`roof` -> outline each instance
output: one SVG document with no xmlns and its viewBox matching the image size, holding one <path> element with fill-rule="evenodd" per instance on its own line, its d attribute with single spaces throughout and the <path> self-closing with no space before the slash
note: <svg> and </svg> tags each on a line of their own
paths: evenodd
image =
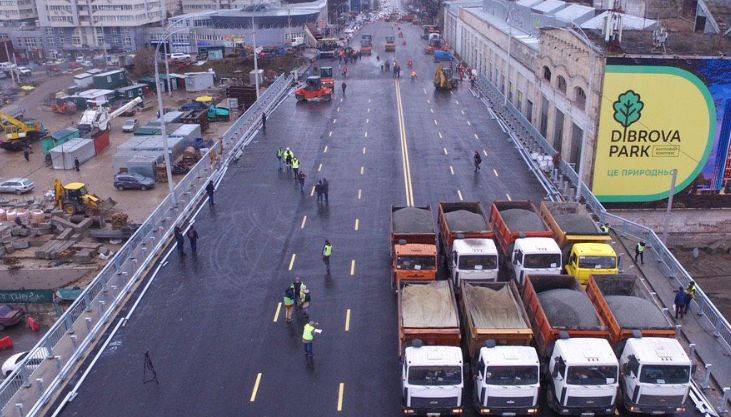
<svg viewBox="0 0 731 417">
<path fill-rule="evenodd" d="M 612 248 L 608 244 L 598 243 L 581 243 L 579 244 L 575 244 L 573 248 L 577 255 L 582 256 L 606 256 L 608 248 L 610 249 Z"/>
<path fill-rule="evenodd" d="M 77 74 L 72 77 L 75 79 L 82 79 L 86 78 L 91 77 L 94 75 L 86 72 L 82 72 L 84 73 Z"/>
<path fill-rule="evenodd" d="M 405 358 L 409 364 L 432 365 L 461 365 L 463 356 L 460 348 L 451 346 L 424 346 L 420 347 L 407 347 L 405 350 Z"/>
<path fill-rule="evenodd" d="M 637 338 L 629 338 L 626 343 L 626 347 L 632 347 L 635 351 L 635 355 L 641 363 L 651 363 L 660 364 L 670 362 L 684 362 L 690 365 L 690 360 L 680 344 L 676 339 L 670 338 L 647 337 Z"/>
<path fill-rule="evenodd" d="M 555 17 L 560 20 L 568 23 L 573 22 L 577 24 L 581 24 L 588 20 L 594 17 L 595 9 L 591 7 L 577 4 L 572 4 L 567 7 L 555 13 Z"/>
<path fill-rule="evenodd" d="M 126 71 L 123 69 L 115 69 L 117 70 L 113 70 L 107 71 L 102 73 L 94 74 L 94 77 L 101 77 L 115 74 Z"/>
<path fill-rule="evenodd" d="M 70 190 L 77 190 L 82 188 L 86 186 L 85 185 L 84 183 L 77 182 L 73 182 L 65 185 L 64 188 Z"/>
<path fill-rule="evenodd" d="M 394 250 L 397 256 L 405 255 L 416 256 L 420 255 L 423 256 L 437 256 L 437 251 L 436 246 L 432 245 L 422 244 L 407 244 L 405 245 L 395 245 Z"/>
<path fill-rule="evenodd" d="M 494 364 L 522 366 L 533 364 L 539 367 L 539 360 L 535 348 L 528 346 L 496 346 L 491 348 L 483 347 L 480 349 L 480 353 L 485 360 L 486 364 Z"/>
<path fill-rule="evenodd" d="M 727 0 L 702 0 L 714 20 L 718 25 L 721 33 L 725 35 L 727 31 L 731 30 L 731 3 Z"/>
<path fill-rule="evenodd" d="M 722 54 L 726 56 L 731 56 L 731 39 L 712 34 L 689 32 L 669 32 L 664 47 L 655 47 L 652 31 L 628 30 L 623 31 L 621 44 L 608 46 L 599 31 L 587 30 L 586 34 L 596 45 L 604 49 L 607 55 L 611 56 L 634 55 L 646 55 L 693 56 L 718 56 Z"/>
<path fill-rule="evenodd" d="M 520 244 L 524 251 L 539 252 L 549 252 L 560 253 L 561 250 L 556 242 L 553 238 L 541 237 L 531 238 L 521 239 Z"/>
<path fill-rule="evenodd" d="M 466 255 L 473 254 L 497 255 L 497 250 L 494 241 L 491 239 L 455 239 L 453 245 L 454 250 Z"/>
<path fill-rule="evenodd" d="M 465 8 L 464 11 L 470 13 L 484 21 L 496 29 L 501 31 L 506 34 L 511 33 L 514 40 L 516 40 L 527 46 L 537 50 L 539 49 L 539 38 L 523 31 L 519 27 L 515 26 L 511 27 L 506 20 L 492 14 L 481 8 Z"/>
<path fill-rule="evenodd" d="M 647 30 L 653 28 L 657 23 L 655 20 L 634 16 L 628 14 L 620 13 L 623 30 Z M 610 12 L 606 11 L 585 22 L 579 26 L 583 29 L 590 29 L 601 30 L 605 25 L 605 21 Z"/>
<path fill-rule="evenodd" d="M 531 9 L 545 14 L 549 14 L 554 13 L 566 6 L 566 2 L 559 0 L 547 0 L 532 6 Z"/>
<path fill-rule="evenodd" d="M 598 338 L 569 338 L 569 339 L 556 340 L 555 349 L 560 346 L 565 355 L 563 355 L 567 365 L 580 365 L 584 364 L 601 365 L 618 364 L 617 358 L 607 340 Z"/>
</svg>

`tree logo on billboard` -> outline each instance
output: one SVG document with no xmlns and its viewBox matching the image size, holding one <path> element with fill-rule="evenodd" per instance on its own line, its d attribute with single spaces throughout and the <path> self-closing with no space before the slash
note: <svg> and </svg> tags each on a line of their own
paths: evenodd
<svg viewBox="0 0 731 417">
<path fill-rule="evenodd" d="M 627 128 L 640 119 L 642 110 L 644 107 L 644 103 L 640 100 L 640 95 L 631 90 L 629 90 L 618 96 L 618 100 L 613 103 L 614 113 L 614 120 L 624 127 L 623 138 L 626 139 Z"/>
</svg>

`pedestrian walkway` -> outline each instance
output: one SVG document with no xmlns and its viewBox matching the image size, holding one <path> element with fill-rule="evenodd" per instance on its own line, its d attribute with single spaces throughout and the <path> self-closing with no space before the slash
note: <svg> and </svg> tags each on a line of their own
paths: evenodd
<svg viewBox="0 0 731 417">
<path fill-rule="evenodd" d="M 692 304 L 689 313 L 682 319 L 674 321 L 682 325 L 681 332 L 688 343 L 695 344 L 695 351 L 699 359 L 705 364 L 712 364 L 711 375 L 721 388 L 731 386 L 731 360 L 728 351 L 714 335 L 714 327 L 705 316 L 698 315 L 697 304 Z M 682 283 L 673 277 L 668 277 L 664 274 L 654 248 L 648 246 L 644 253 L 645 257 L 645 265 L 635 264 L 634 259 L 634 250 L 637 240 L 629 236 L 622 236 L 617 240 L 613 242 L 613 247 L 622 260 L 622 264 L 625 273 L 636 274 L 645 279 L 647 283 L 656 293 L 661 306 L 666 307 L 672 311 L 675 292 Z M 700 366 L 695 376 L 700 382 L 706 373 Z M 686 341 L 681 339 L 682 344 Z"/>
</svg>

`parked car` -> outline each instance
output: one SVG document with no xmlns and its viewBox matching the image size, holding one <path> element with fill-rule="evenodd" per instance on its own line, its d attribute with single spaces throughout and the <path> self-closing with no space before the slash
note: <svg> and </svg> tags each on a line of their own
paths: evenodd
<svg viewBox="0 0 731 417">
<path fill-rule="evenodd" d="M 92 61 L 86 60 L 81 62 L 80 61 L 80 65 L 84 67 L 93 67 L 94 65 Z"/>
<path fill-rule="evenodd" d="M 13 326 L 19 323 L 23 319 L 25 312 L 22 308 L 18 307 L 12 307 L 2 304 L 4 305 L 0 305 L 0 330 L 4 330 L 5 328 Z"/>
<path fill-rule="evenodd" d="M 180 53 L 171 53 L 169 58 L 173 61 L 179 62 L 184 61 L 188 61 L 192 60 L 192 56 L 190 54 Z"/>
<path fill-rule="evenodd" d="M 28 355 L 30 351 L 25 351 L 23 352 L 17 353 L 8 358 L 2 365 L 2 374 L 6 379 L 17 368 Z M 37 368 L 48 355 L 48 349 L 42 346 L 34 356 L 29 358 L 25 364 L 28 368 L 33 369 Z"/>
<path fill-rule="evenodd" d="M 13 178 L 0 182 L 0 193 L 10 193 L 21 194 L 32 191 L 34 187 L 34 183 L 30 180 L 26 178 Z"/>
<path fill-rule="evenodd" d="M 27 67 L 18 67 L 17 71 L 20 76 L 24 76 L 25 77 L 30 76 L 32 75 L 32 71 Z"/>
<path fill-rule="evenodd" d="M 124 173 L 115 175 L 114 181 L 114 185 L 117 190 L 134 189 L 145 190 L 153 188 L 155 185 L 155 181 L 152 179 L 139 174 L 133 173 Z"/>
<path fill-rule="evenodd" d="M 123 123 L 122 127 L 122 131 L 126 133 L 129 133 L 134 131 L 138 126 L 139 125 L 137 119 L 128 119 Z"/>
</svg>

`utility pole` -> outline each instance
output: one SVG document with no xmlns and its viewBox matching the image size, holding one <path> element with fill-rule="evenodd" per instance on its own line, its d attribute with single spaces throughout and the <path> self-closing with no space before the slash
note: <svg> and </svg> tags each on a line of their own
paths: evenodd
<svg viewBox="0 0 731 417">
<path fill-rule="evenodd" d="M 504 106 L 507 106 L 508 96 L 508 90 L 510 83 L 510 66 L 511 56 L 512 34 L 512 23 L 510 20 L 511 10 L 512 12 L 511 6 L 507 6 L 507 16 L 506 20 L 508 24 L 509 28 L 508 46 L 507 53 L 507 73 L 505 86 L 504 97 Z"/>
<path fill-rule="evenodd" d="M 671 212 L 673 200 L 676 184 L 678 169 L 673 169 L 672 171 L 670 193 L 669 191 L 667 206 L 665 215 L 664 219 L 663 232 L 663 243 L 666 244 L 669 233 L 670 220 L 671 216 Z"/>
<path fill-rule="evenodd" d="M 259 98 L 259 91 L 260 87 L 259 82 L 258 61 L 256 48 L 256 32 L 254 15 L 252 10 L 251 22 L 252 20 L 252 27 L 253 35 L 252 33 L 253 45 L 254 63 L 255 81 L 257 101 Z"/>
<path fill-rule="evenodd" d="M 7 39 L 3 39 L 3 42 L 6 56 L 9 64 L 11 63 L 10 56 L 7 44 L 10 39 L 9 36 Z M 19 82 L 19 78 L 17 82 L 14 73 L 13 68 L 10 68 L 10 72 L 11 78 L 16 86 Z M 17 62 L 16 64 L 16 69 L 17 67 Z"/>
</svg>

